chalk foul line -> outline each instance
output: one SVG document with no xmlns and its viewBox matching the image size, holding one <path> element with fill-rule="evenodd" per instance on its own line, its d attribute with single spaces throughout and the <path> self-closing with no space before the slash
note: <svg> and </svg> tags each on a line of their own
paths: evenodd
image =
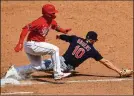
<svg viewBox="0 0 134 96">
<path fill-rule="evenodd" d="M 114 82 L 127 81 L 133 81 L 133 78 L 117 78 L 119 79 L 115 78 L 117 79 L 101 79 L 87 80 L 76 80 L 64 81 L 63 85 L 65 83 L 85 83 L 92 82 L 90 83 L 101 82 Z M 21 81 L 19 85 L 26 85 L 39 84 L 51 84 L 49 83 L 53 84 L 50 82 L 39 82 L 27 81 L 23 81 L 22 83 Z M 18 94 L 24 94 L 22 95 L 26 94 L 24 95 L 29 94 L 34 94 L 34 92 L 12 92 L 8 93 L 1 93 L 1 95 L 11 95 L 15 94 L 13 95 Z M 59 84 L 61 83 L 59 82 L 55 83 L 57 82 L 54 83 Z M 62 81 L 61 80 L 61 82 L 62 82 Z"/>
<path fill-rule="evenodd" d="M 71 81 L 67 81 L 67 83 L 80 83 L 84 82 L 82 83 L 87 82 L 112 82 L 125 81 L 129 81 L 134 80 L 129 78 L 128 80 L 128 78 L 124 79 L 119 78 L 121 79 L 102 79 L 90 80 L 81 80 Z"/>
<path fill-rule="evenodd" d="M 52 82 L 44 82 L 46 81 L 42 82 L 35 82 L 29 81 L 25 82 L 21 82 L 20 85 L 26 85 L 39 84 L 54 84 L 55 83 L 56 84 L 69 83 L 86 83 L 91 82 L 89 83 L 102 82 L 114 82 L 127 81 L 133 81 L 133 78 L 117 78 L 119 79 L 115 78 L 117 79 L 101 79 L 87 80 L 74 80 L 66 81 Z M 61 82 L 62 83 L 60 83 L 60 82 Z"/>
<path fill-rule="evenodd" d="M 15 94 L 13 95 L 17 94 L 21 94 L 19 95 L 24 94 L 22 95 L 27 94 L 33 94 L 33 92 L 12 92 L 8 93 L 1 93 L 1 95 L 12 95 Z"/>
<path fill-rule="evenodd" d="M 41 80 L 41 82 L 37 81 L 18 81 L 17 83 L 15 82 L 16 80 L 14 82 L 14 79 L 11 79 L 11 83 L 10 81 L 9 83 L 10 79 L 6 80 L 5 79 L 1 80 L 1 87 L 4 87 L 6 84 L 19 85 L 17 86 L 22 85 L 26 85 L 41 84 L 58 84 L 73 83 L 88 83 L 103 82 L 112 82 L 127 81 L 131 81 L 134 79 L 132 78 L 117 78 L 113 79 L 97 79 L 83 80 L 76 80 L 64 81 L 60 80 L 62 81 L 47 81 L 43 80 L 45 81 Z"/>
</svg>

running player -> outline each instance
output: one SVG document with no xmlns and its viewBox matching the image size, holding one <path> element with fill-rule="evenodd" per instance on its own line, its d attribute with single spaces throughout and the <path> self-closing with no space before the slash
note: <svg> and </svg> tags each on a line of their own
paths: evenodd
<svg viewBox="0 0 134 96">
<path fill-rule="evenodd" d="M 27 40 L 24 45 L 24 48 L 27 55 L 31 63 L 31 67 L 30 65 L 32 71 L 40 69 L 38 67 L 41 63 L 41 56 L 44 55 L 48 54 L 51 55 L 52 61 L 52 62 L 54 65 L 53 69 L 54 71 L 54 79 L 60 79 L 69 75 L 71 73 L 65 73 L 61 72 L 60 64 L 59 53 L 59 48 L 56 46 L 52 44 L 45 42 L 45 39 L 50 29 L 52 29 L 65 34 L 70 31 L 72 30 L 70 29 L 63 29 L 59 27 L 54 19 L 56 18 L 56 17 L 55 13 L 59 12 L 55 9 L 54 5 L 50 4 L 45 4 L 42 8 L 42 16 L 35 20 L 31 23 L 30 23 L 24 27 L 21 33 L 20 38 L 18 43 L 14 49 L 17 52 L 21 51 L 23 47 L 23 43 L 26 36 L 28 34 Z M 11 70 L 13 67 L 13 66 L 9 69 Z M 10 75 L 10 71 L 9 74 L 6 76 Z M 29 31 L 29 35 L 28 33 Z"/>
<path fill-rule="evenodd" d="M 98 39 L 97 38 L 97 33 L 93 31 L 89 31 L 87 35 L 86 34 L 86 39 L 84 39 L 80 37 L 78 37 L 74 35 L 70 36 L 66 35 L 57 35 L 56 38 L 59 39 L 63 40 L 70 43 L 70 44 L 67 50 L 62 57 L 61 55 L 60 58 L 60 62 L 62 71 L 70 72 L 74 71 L 76 67 L 77 67 L 81 64 L 86 60 L 89 58 L 92 58 L 106 66 L 108 68 L 113 70 L 119 74 L 121 78 L 122 77 L 126 77 L 132 75 L 133 71 L 131 70 L 121 70 L 115 66 L 108 60 L 104 59 L 101 54 L 97 51 L 93 45 Z M 40 66 L 39 65 L 40 69 L 40 70 L 44 71 L 48 70 L 52 70 L 54 66 L 51 59 L 46 59 L 48 60 L 43 60 Z M 29 65 L 18 67 L 16 67 L 14 72 L 17 74 L 22 77 L 23 76 L 19 74 L 27 74 L 28 71 L 30 71 L 30 67 L 28 67 L 32 65 L 30 63 Z M 16 78 L 17 76 L 16 74 L 16 76 L 14 75 Z"/>
</svg>

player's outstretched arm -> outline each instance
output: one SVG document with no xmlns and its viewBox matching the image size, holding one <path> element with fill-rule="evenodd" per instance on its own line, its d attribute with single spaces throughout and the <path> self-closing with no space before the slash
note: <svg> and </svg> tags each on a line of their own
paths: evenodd
<svg viewBox="0 0 134 96">
<path fill-rule="evenodd" d="M 24 28 L 21 33 L 20 36 L 18 44 L 15 46 L 14 50 L 17 52 L 21 51 L 23 48 L 23 43 L 26 36 L 28 32 L 28 28 Z"/>
<path fill-rule="evenodd" d="M 125 69 L 121 70 L 111 63 L 110 61 L 103 58 L 103 60 L 102 58 L 99 62 L 106 66 L 108 68 L 113 70 L 119 74 L 121 78 L 122 77 L 128 77 L 132 75 L 134 71 L 130 69 Z"/>
<path fill-rule="evenodd" d="M 110 61 L 103 58 L 102 58 L 99 62 L 106 66 L 106 67 L 115 71 L 116 72 L 120 75 L 122 74 L 120 72 L 122 71 L 110 62 Z"/>
<path fill-rule="evenodd" d="M 65 29 L 58 27 L 57 26 L 55 30 L 62 33 L 67 34 L 69 31 L 73 30 L 71 28 Z"/>
<path fill-rule="evenodd" d="M 73 29 L 69 28 L 65 29 L 60 27 L 55 20 L 53 20 L 51 28 L 54 30 L 57 30 L 55 31 L 60 32 L 66 34 Z"/>
<path fill-rule="evenodd" d="M 73 38 L 75 38 L 75 36 L 71 35 L 73 36 L 66 35 L 62 34 L 64 35 L 56 35 L 56 39 L 60 39 L 67 42 L 72 42 Z"/>
</svg>

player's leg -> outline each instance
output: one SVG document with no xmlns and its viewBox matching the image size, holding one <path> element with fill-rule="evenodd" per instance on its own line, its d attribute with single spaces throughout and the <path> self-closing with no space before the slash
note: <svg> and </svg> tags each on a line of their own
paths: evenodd
<svg viewBox="0 0 134 96">
<path fill-rule="evenodd" d="M 35 46 L 37 46 L 33 49 L 36 54 L 44 55 L 49 54 L 51 55 L 53 65 L 54 65 L 53 69 L 54 73 L 54 75 L 59 75 L 63 74 L 61 71 L 60 65 L 59 52 L 59 48 L 56 46 L 52 44 L 44 42 L 38 42 L 40 43 L 35 43 Z"/>
<path fill-rule="evenodd" d="M 52 71 L 54 67 L 54 63 L 53 65 L 52 60 L 51 58 L 43 60 L 42 60 L 40 65 L 38 65 L 40 61 L 41 58 L 37 56 L 32 56 L 34 55 L 27 54 L 28 57 L 32 63 L 33 64 L 25 64 L 22 66 L 14 66 L 16 67 L 12 66 L 9 71 L 10 73 L 11 74 L 6 75 L 6 78 L 12 75 L 13 78 L 13 75 L 15 79 L 16 78 L 18 80 L 30 79 L 28 78 L 32 75 L 29 74 L 31 74 L 35 71 Z M 65 60 L 61 55 L 60 58 L 60 65 L 62 72 L 68 72 L 71 70 L 67 68 L 69 67 L 65 64 Z M 13 71 L 15 72 L 13 73 L 10 72 L 10 71 L 14 72 Z"/>
<path fill-rule="evenodd" d="M 38 53 L 42 55 L 50 54 L 52 58 L 52 62 L 54 65 L 54 74 L 57 74 L 55 73 L 60 74 L 61 74 L 60 64 L 59 53 L 59 48 L 56 46 L 55 45 L 44 42 L 39 42 L 41 43 L 35 43 L 35 46 L 37 46 L 35 50 L 34 50 L 38 55 Z"/>
<path fill-rule="evenodd" d="M 28 44 L 32 42 L 27 42 L 29 43 L 25 46 L 29 46 L 27 47 L 26 48 L 26 52 L 29 52 L 34 54 L 35 55 L 43 55 L 50 54 L 52 58 L 52 62 L 54 66 L 53 68 L 54 72 L 54 76 L 57 77 L 59 76 L 59 78 L 62 78 L 63 75 L 63 77 L 67 76 L 67 73 L 63 74 L 63 72 L 61 72 L 60 64 L 59 53 L 59 48 L 56 46 L 52 44 L 44 42 L 35 42 L 32 44 L 33 45 L 29 47 L 30 44 Z M 32 49 L 32 51 L 30 50 L 31 51 L 27 50 L 28 48 Z"/>
<path fill-rule="evenodd" d="M 31 73 L 35 71 L 36 70 L 49 70 L 53 69 L 54 70 L 54 74 L 57 76 L 61 74 L 62 74 L 60 66 L 60 63 L 57 64 L 57 62 L 59 62 L 57 58 L 60 57 L 57 55 L 60 55 L 55 53 L 57 53 L 57 49 L 59 48 L 52 46 L 52 44 L 43 44 L 45 45 L 41 44 L 42 45 L 38 44 L 34 45 L 34 42 L 29 42 L 25 44 L 25 47 L 24 47 L 29 59 L 31 63 L 32 64 L 22 66 L 20 67 L 16 67 L 16 68 L 13 66 L 10 68 L 8 73 L 12 73 L 13 74 L 9 74 L 5 76 L 10 77 L 10 75 L 16 74 L 18 75 L 17 73 L 21 74 L 22 77 L 22 73 L 24 75 L 23 78 L 26 75 Z M 46 54 L 51 54 L 52 56 L 52 61 L 51 59 L 45 60 L 44 59 L 41 63 L 41 56 L 39 55 L 43 55 Z M 64 77 L 65 77 L 69 75 L 70 74 L 64 74 L 63 78 Z M 44 48 L 43 46 L 48 46 Z"/>
<path fill-rule="evenodd" d="M 61 68 L 62 72 L 67 72 L 68 68 L 67 69 L 67 64 L 65 64 L 65 61 L 64 57 L 60 56 L 60 60 Z"/>
<path fill-rule="evenodd" d="M 31 74 L 35 71 L 41 70 L 41 65 L 40 67 L 41 61 L 41 56 L 35 56 L 28 53 L 27 54 L 27 55 L 31 63 L 32 64 L 26 65 L 25 65 L 17 67 L 11 66 L 7 72 L 5 76 L 5 78 L 13 78 L 18 80 L 22 80 L 30 78 L 30 74 Z"/>
<path fill-rule="evenodd" d="M 40 70 L 41 59 L 41 55 L 36 55 L 32 48 L 33 46 L 34 48 L 34 42 L 26 42 L 24 46 L 25 51 L 31 63 L 32 64 L 30 64 L 26 66 L 16 67 L 16 68 L 13 66 L 11 66 L 11 69 L 10 67 L 5 76 L 5 78 L 14 77 L 16 77 L 14 78 L 21 80 L 19 79 L 24 79 L 27 75 L 32 73 L 32 72 L 36 70 Z"/>
<path fill-rule="evenodd" d="M 54 66 L 53 62 L 52 64 L 52 60 L 50 57 L 49 59 L 45 59 L 41 61 L 41 63 L 38 67 L 36 66 L 37 67 L 39 71 L 48 71 L 51 70 L 49 71 L 53 70 Z M 25 65 L 17 67 L 16 68 L 20 71 L 18 72 L 24 73 L 28 72 L 29 73 L 33 71 L 33 67 L 32 64 L 25 64 Z M 61 71 L 63 72 L 67 70 L 68 70 L 68 68 L 64 61 L 65 61 L 63 57 L 61 55 L 60 58 L 60 63 Z M 32 55 L 32 57 L 33 57 L 33 56 Z M 34 67 L 34 69 L 35 69 L 35 68 Z M 36 68 L 36 70 L 37 70 L 37 69 Z"/>
</svg>

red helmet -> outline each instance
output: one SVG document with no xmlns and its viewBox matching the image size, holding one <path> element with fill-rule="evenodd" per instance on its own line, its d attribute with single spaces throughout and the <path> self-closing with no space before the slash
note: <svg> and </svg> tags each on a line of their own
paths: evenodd
<svg viewBox="0 0 134 96">
<path fill-rule="evenodd" d="M 45 4 L 42 8 L 42 14 L 51 14 L 59 12 L 55 9 L 54 5 L 50 4 Z"/>
</svg>

